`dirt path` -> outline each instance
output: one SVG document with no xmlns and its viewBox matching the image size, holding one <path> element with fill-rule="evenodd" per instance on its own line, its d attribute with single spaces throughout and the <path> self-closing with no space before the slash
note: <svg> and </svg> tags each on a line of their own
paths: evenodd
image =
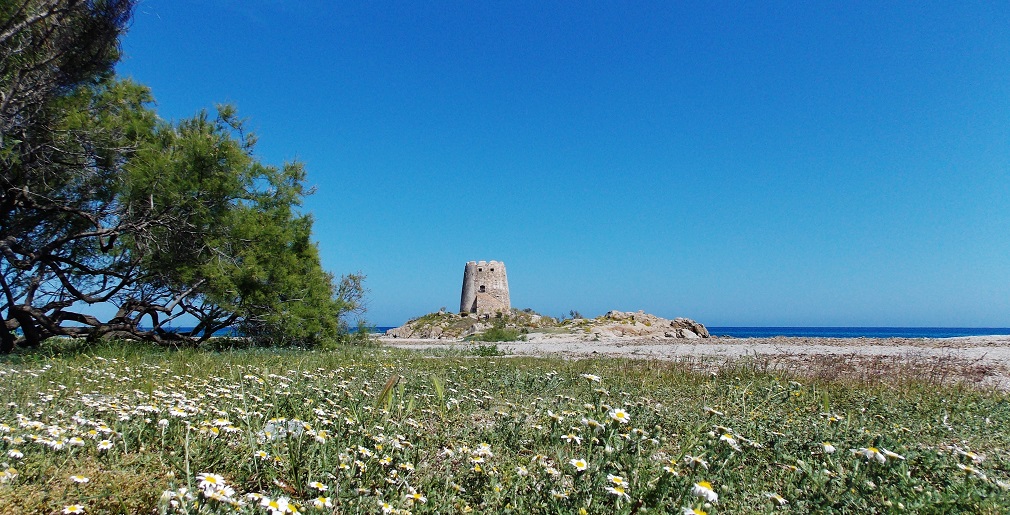
<svg viewBox="0 0 1010 515">
<path fill-rule="evenodd" d="M 608 356 L 641 359 L 674 360 L 692 362 L 705 369 L 716 369 L 726 364 L 744 360 L 751 365 L 772 370 L 786 370 L 806 376 L 826 378 L 848 378 L 866 381 L 873 381 L 887 378 L 917 379 L 947 383 L 960 382 L 978 387 L 1010 390 L 1010 336 L 987 336 L 939 339 L 873 338 L 810 338 L 798 337 L 678 339 L 652 340 L 628 338 L 612 338 L 590 341 L 571 336 L 552 336 L 535 334 L 526 342 L 498 343 L 499 349 L 510 355 L 548 355 L 581 358 Z M 456 340 L 410 340 L 382 338 L 384 344 L 396 347 L 420 349 L 445 348 L 467 349 L 475 344 Z"/>
</svg>

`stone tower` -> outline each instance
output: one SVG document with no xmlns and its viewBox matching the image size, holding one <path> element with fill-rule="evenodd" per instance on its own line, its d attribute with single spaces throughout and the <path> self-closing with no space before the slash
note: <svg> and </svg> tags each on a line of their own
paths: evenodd
<svg viewBox="0 0 1010 515">
<path fill-rule="evenodd" d="M 469 313 L 486 314 L 498 312 L 508 312 L 510 308 L 510 300 L 508 283 L 504 263 L 497 261 L 469 261 L 465 267 L 461 296 L 460 313 Z"/>
</svg>

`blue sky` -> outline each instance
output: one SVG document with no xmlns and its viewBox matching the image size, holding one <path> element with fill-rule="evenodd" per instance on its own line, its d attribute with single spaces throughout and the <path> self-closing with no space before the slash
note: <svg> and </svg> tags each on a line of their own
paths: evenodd
<svg viewBox="0 0 1010 515">
<path fill-rule="evenodd" d="M 360 271 L 368 275 L 370 322 L 396 326 L 411 317 L 458 304 L 465 261 L 500 259 L 507 264 L 513 305 L 557 316 L 574 309 L 593 316 L 614 308 L 690 317 L 708 325 L 949 326 L 1010 327 L 1010 3 L 870 2 L 830 6 L 823 2 L 589 2 L 382 2 L 141 0 L 123 47 L 125 56 L 117 71 L 152 87 L 162 118 L 181 119 L 218 103 L 233 103 L 259 137 L 257 156 L 266 163 L 302 160 L 318 193 L 308 199 L 325 268 L 337 274 Z"/>
</svg>

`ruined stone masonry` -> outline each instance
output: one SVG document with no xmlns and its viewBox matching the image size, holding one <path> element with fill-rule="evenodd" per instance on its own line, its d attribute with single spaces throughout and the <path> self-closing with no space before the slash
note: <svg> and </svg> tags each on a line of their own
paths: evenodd
<svg viewBox="0 0 1010 515">
<path fill-rule="evenodd" d="M 490 314 L 497 312 L 507 312 L 511 309 L 508 283 L 504 263 L 497 261 L 470 261 L 465 266 L 461 296 L 460 313 Z"/>
</svg>

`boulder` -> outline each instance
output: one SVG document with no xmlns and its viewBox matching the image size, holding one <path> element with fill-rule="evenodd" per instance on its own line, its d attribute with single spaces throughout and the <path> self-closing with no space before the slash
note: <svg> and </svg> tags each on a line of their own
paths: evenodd
<svg viewBox="0 0 1010 515">
<path fill-rule="evenodd" d="M 584 330 L 594 336 L 614 336 L 661 339 L 666 338 L 676 338 L 693 339 L 710 337 L 706 328 L 701 324 L 691 319 L 679 317 L 672 320 L 665 319 L 642 311 L 634 312 L 624 312 L 613 310 L 608 312 L 603 316 L 589 321 L 589 327 Z"/>
<path fill-rule="evenodd" d="M 673 322 L 676 326 L 688 330 L 693 333 L 698 337 L 707 338 L 711 336 L 705 326 L 693 320 L 686 318 L 678 317 L 673 320 Z"/>
</svg>

